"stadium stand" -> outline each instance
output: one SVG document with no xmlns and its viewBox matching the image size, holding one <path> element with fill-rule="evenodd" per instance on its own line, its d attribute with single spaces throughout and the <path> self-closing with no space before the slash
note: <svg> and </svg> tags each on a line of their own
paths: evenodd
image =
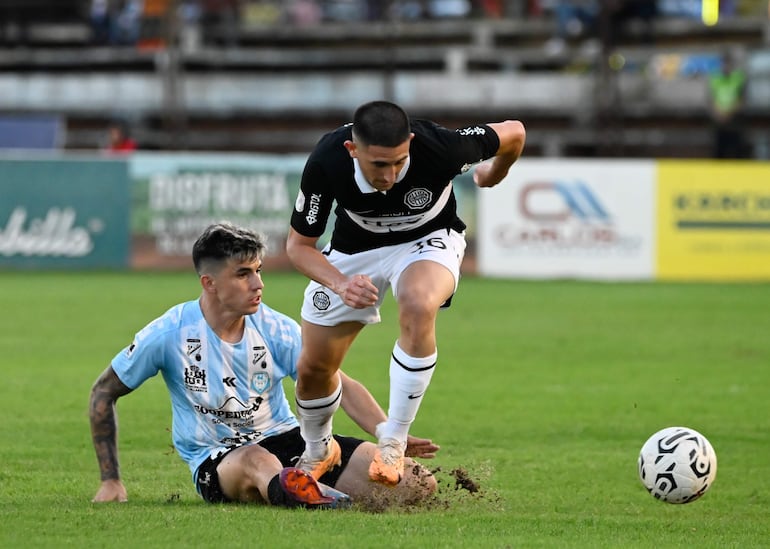
<svg viewBox="0 0 770 549">
<path fill-rule="evenodd" d="M 701 157 L 711 154 L 706 78 L 727 46 L 735 51 L 746 67 L 749 85 L 746 104 L 747 136 L 756 156 L 766 158 L 770 133 L 770 34 L 766 2 L 744 1 L 712 27 L 685 13 L 661 13 L 649 22 L 631 18 L 622 24 L 606 18 L 596 32 L 586 30 L 572 37 L 558 50 L 548 48 L 557 28 L 548 4 L 530 0 L 491 2 L 416 2 L 204 0 L 143 0 L 140 35 L 134 44 L 97 44 L 89 18 L 91 0 L 4 0 L 0 30 L 0 114 L 58 114 L 67 121 L 66 149 L 89 149 L 101 142 L 108 122 L 117 116 L 129 120 L 141 148 L 286 152 L 307 152 L 324 130 L 344 122 L 358 102 L 381 97 L 397 100 L 415 115 L 431 117 L 451 127 L 480 119 L 520 118 L 528 124 L 528 155 Z M 398 16 L 381 8 L 399 6 Z"/>
</svg>

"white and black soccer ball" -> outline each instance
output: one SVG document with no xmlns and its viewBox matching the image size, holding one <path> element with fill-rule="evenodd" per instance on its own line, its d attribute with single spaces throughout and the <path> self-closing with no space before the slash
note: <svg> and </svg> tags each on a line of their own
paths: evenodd
<svg viewBox="0 0 770 549">
<path fill-rule="evenodd" d="M 645 443 L 641 449 L 638 460 L 638 471 L 641 482 L 653 497 L 660 500 L 671 503 L 689 503 L 701 497 L 711 486 L 716 478 L 717 468 L 717 458 L 712 446 L 704 436 L 695 430 L 684 427 L 668 427 L 653 434 Z"/>
</svg>

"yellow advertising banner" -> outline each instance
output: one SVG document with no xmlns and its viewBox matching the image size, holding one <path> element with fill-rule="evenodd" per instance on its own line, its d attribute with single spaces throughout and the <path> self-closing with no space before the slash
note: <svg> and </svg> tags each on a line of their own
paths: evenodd
<svg viewBox="0 0 770 549">
<path fill-rule="evenodd" d="M 665 280 L 770 280 L 770 163 L 731 162 L 658 161 L 657 230 L 657 278 Z"/>
</svg>

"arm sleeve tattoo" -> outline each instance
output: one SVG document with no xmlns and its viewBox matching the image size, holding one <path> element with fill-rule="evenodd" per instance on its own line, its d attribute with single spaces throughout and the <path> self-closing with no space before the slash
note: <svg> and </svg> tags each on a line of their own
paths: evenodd
<svg viewBox="0 0 770 549">
<path fill-rule="evenodd" d="M 101 480 L 120 479 L 117 446 L 117 425 L 116 400 L 132 391 L 122 383 L 110 365 L 93 384 L 90 397 L 89 414 L 93 442 L 100 470 Z"/>
</svg>

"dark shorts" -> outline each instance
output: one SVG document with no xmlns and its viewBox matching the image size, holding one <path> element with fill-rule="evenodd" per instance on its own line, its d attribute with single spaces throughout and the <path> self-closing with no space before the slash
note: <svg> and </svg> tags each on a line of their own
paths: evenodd
<svg viewBox="0 0 770 549">
<path fill-rule="evenodd" d="M 207 458 L 198 468 L 196 476 L 196 488 L 205 501 L 212 503 L 222 503 L 232 501 L 223 494 L 218 478 L 217 467 L 227 454 L 241 446 L 233 446 L 219 455 L 215 458 Z M 304 441 L 301 436 L 299 426 L 287 432 L 265 439 L 257 443 L 277 457 L 284 467 L 293 466 L 304 451 Z M 354 452 L 363 441 L 357 438 L 334 435 L 341 448 L 342 454 L 342 460 L 341 465 L 335 467 L 323 475 L 319 480 L 326 485 L 334 487 L 350 460 Z"/>
</svg>

